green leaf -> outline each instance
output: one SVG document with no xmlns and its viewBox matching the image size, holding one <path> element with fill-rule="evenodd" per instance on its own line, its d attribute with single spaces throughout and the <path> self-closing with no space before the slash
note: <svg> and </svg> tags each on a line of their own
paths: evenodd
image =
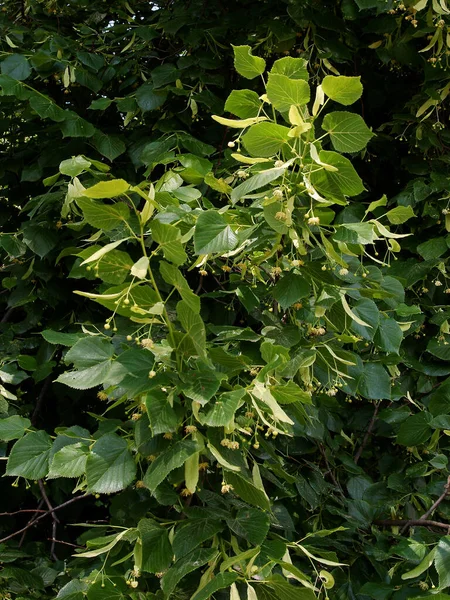
<svg viewBox="0 0 450 600">
<path fill-rule="evenodd" d="M 308 81 L 309 77 L 307 68 L 308 62 L 304 59 L 287 56 L 275 61 L 270 72 L 272 74 L 279 74 L 284 75 L 291 79 L 295 80 L 299 79 Z"/>
<path fill-rule="evenodd" d="M 91 367 L 75 371 L 66 372 L 60 375 L 55 381 L 66 385 L 69 387 L 80 390 L 90 389 L 98 386 L 106 382 L 112 367 L 112 363 L 109 361 L 105 361 Z"/>
<path fill-rule="evenodd" d="M 111 433 L 102 436 L 95 442 L 87 459 L 86 467 L 87 491 L 91 493 L 113 493 L 121 490 L 128 486 L 134 480 L 136 473 L 136 465 L 129 451 L 127 441 L 115 434 Z"/>
<path fill-rule="evenodd" d="M 288 273 L 282 277 L 272 290 L 272 295 L 279 304 L 285 310 L 301 299 L 307 297 L 310 292 L 310 285 L 302 276 L 292 273 Z"/>
<path fill-rule="evenodd" d="M 237 72 L 244 77 L 248 79 L 253 79 L 264 72 L 266 65 L 265 61 L 263 58 L 252 56 L 251 47 L 247 45 L 243 45 L 241 46 L 233 46 L 234 56 L 234 65 Z"/>
<path fill-rule="evenodd" d="M 356 196 L 364 191 L 364 185 L 350 161 L 345 157 L 335 152 L 322 150 L 319 154 L 319 159 L 326 164 L 335 167 L 338 171 L 332 171 L 325 169 L 319 170 L 311 173 L 311 182 L 318 193 L 326 197 L 334 192 L 335 187 L 345 196 Z"/>
<path fill-rule="evenodd" d="M 133 267 L 133 263 L 128 253 L 114 249 L 105 254 L 97 264 L 98 268 L 96 271 L 96 275 L 105 282 L 113 284 L 121 284 L 129 274 L 132 267 Z"/>
<path fill-rule="evenodd" d="M 174 64 L 168 63 L 159 66 L 152 70 L 151 74 L 152 78 L 155 88 L 158 88 L 168 84 L 176 81 L 180 77 L 180 72 Z"/>
<path fill-rule="evenodd" d="M 382 400 L 391 398 L 391 381 L 389 375 L 383 366 L 378 363 L 365 363 L 363 371 L 358 381 L 358 392 L 364 397 L 368 399 L 377 399 Z"/>
<path fill-rule="evenodd" d="M 14 567 L 7 567 L 2 570 L 0 576 L 2 579 L 11 580 L 22 588 L 34 589 L 38 589 L 42 590 L 44 587 L 42 578 L 38 575 L 34 573 L 32 573 L 28 570 L 12 566 Z"/>
<path fill-rule="evenodd" d="M 60 127 L 64 137 L 91 137 L 95 134 L 95 129 L 93 125 L 81 117 L 77 113 L 70 111 L 65 111 L 65 118 Z"/>
<path fill-rule="evenodd" d="M 150 423 L 150 427 L 154 436 L 162 433 L 172 432 L 176 431 L 178 424 L 178 418 L 169 401 L 167 394 L 159 390 L 153 390 L 145 396 L 145 404 Z"/>
<path fill-rule="evenodd" d="M 45 330 L 41 332 L 42 337 L 50 344 L 68 346 L 72 346 L 83 337 L 83 334 L 75 333 L 66 333 L 58 332 L 50 330 Z"/>
<path fill-rule="evenodd" d="M 242 140 L 246 149 L 252 156 L 259 157 L 271 157 L 277 154 L 288 139 L 289 128 L 272 123 L 263 122 L 252 126 L 243 136 Z"/>
<path fill-rule="evenodd" d="M 427 412 L 419 412 L 409 417 L 401 423 L 397 438 L 397 443 L 406 446 L 414 446 L 422 444 L 428 441 L 432 434 L 432 430 L 430 423 L 432 419 L 432 415 Z"/>
<path fill-rule="evenodd" d="M 60 589 L 56 597 L 57 600 L 84 600 L 85 596 L 84 593 L 86 590 L 86 585 L 85 583 L 75 579 L 73 579 L 70 581 Z"/>
<path fill-rule="evenodd" d="M 35 95 L 30 98 L 30 105 L 35 112 L 43 119 L 48 118 L 56 122 L 60 122 L 64 121 L 66 117 L 66 113 L 54 102 L 46 96 L 42 95 Z"/>
<path fill-rule="evenodd" d="M 437 550 L 437 546 L 435 546 L 423 559 L 415 568 L 401 575 L 401 579 L 406 580 L 413 579 L 419 576 L 427 570 L 432 564 L 434 560 Z"/>
<path fill-rule="evenodd" d="M 167 599 L 172 593 L 181 579 L 191 572 L 198 569 L 213 559 L 217 554 L 217 549 L 213 548 L 197 548 L 187 555 L 175 563 L 175 565 L 168 570 L 161 580 L 161 587 L 164 592 Z"/>
<path fill-rule="evenodd" d="M 257 509 L 251 508 L 240 508 L 237 512 L 235 518 L 227 520 L 227 524 L 233 532 L 246 540 L 253 545 L 261 545 L 265 539 L 270 527 L 270 518 L 267 514 Z"/>
<path fill-rule="evenodd" d="M 59 166 L 59 170 L 61 174 L 67 175 L 71 177 L 75 177 L 87 170 L 91 167 L 91 162 L 87 160 L 82 156 L 73 156 L 72 158 L 62 161 Z"/>
<path fill-rule="evenodd" d="M 181 238 L 181 233 L 179 229 L 173 225 L 163 223 L 157 220 L 153 220 L 151 224 L 151 231 L 153 239 L 159 244 L 163 251 L 164 258 L 178 266 L 182 265 L 187 259 L 187 255 L 180 240 Z"/>
<path fill-rule="evenodd" d="M 184 378 L 184 383 L 182 386 L 182 392 L 189 398 L 199 403 L 203 406 L 212 398 L 219 389 L 221 381 L 224 377 L 224 375 L 208 369 L 203 369 L 201 370 L 191 370 Z"/>
<path fill-rule="evenodd" d="M 41 479 L 47 474 L 52 443 L 50 436 L 44 431 L 38 431 L 29 433 L 15 443 L 9 456 L 6 471 L 6 475 L 13 476 L 19 476 L 33 480 Z"/>
<path fill-rule="evenodd" d="M 232 420 L 235 413 L 245 393 L 245 389 L 238 389 L 233 391 L 222 393 L 215 401 L 202 418 L 203 423 L 212 427 L 220 427 L 228 425 Z"/>
<path fill-rule="evenodd" d="M 310 393 L 303 390 L 296 384 L 292 381 L 288 381 L 285 385 L 275 385 L 270 387 L 270 391 L 278 403 L 283 405 L 298 402 L 305 404 L 311 404 L 312 402 Z"/>
<path fill-rule="evenodd" d="M 256 92 L 245 89 L 241 90 L 233 90 L 227 99 L 224 109 L 242 119 L 252 118 L 258 116 L 262 107 L 262 103 Z"/>
<path fill-rule="evenodd" d="M 379 327 L 375 335 L 374 340 L 380 349 L 388 353 L 394 353 L 398 355 L 403 338 L 403 332 L 396 320 L 384 316 L 380 316 Z"/>
<path fill-rule="evenodd" d="M 441 538 L 437 546 L 434 564 L 439 577 L 439 588 L 444 589 L 450 587 L 450 536 L 447 535 Z"/>
<path fill-rule="evenodd" d="M 390 210 L 385 214 L 391 224 L 397 225 L 402 224 L 411 218 L 416 216 L 411 206 L 399 206 L 395 208 Z"/>
<path fill-rule="evenodd" d="M 285 172 L 289 165 L 289 163 L 285 163 L 283 167 L 272 168 L 261 171 L 255 175 L 246 180 L 235 188 L 232 190 L 231 197 L 232 203 L 235 204 L 238 200 L 255 190 L 260 188 L 277 179 Z"/>
<path fill-rule="evenodd" d="M 142 571 L 150 573 L 158 573 L 166 571 L 172 562 L 173 552 L 169 539 L 167 528 L 165 528 L 151 519 L 141 519 L 137 525 L 140 537 L 140 543 L 142 547 Z"/>
<path fill-rule="evenodd" d="M 149 467 L 144 477 L 144 483 L 153 493 L 160 484 L 161 484 L 174 469 L 181 467 L 190 456 L 199 450 L 198 444 L 190 439 L 176 442 L 171 448 L 166 450 L 156 458 Z"/>
<path fill-rule="evenodd" d="M 92 139 L 94 145 L 98 152 L 107 158 L 111 161 L 115 160 L 119 156 L 123 154 L 126 150 L 126 146 L 124 142 L 117 136 L 107 135 L 97 130 Z"/>
<path fill-rule="evenodd" d="M 193 354 L 204 358 L 206 351 L 206 333 L 204 324 L 198 312 L 192 310 L 189 305 L 184 301 L 182 301 L 177 304 L 177 314 L 181 324 L 186 333 L 186 335 L 180 343 L 178 348 L 181 352 L 188 350 L 188 341 L 194 350 Z"/>
<path fill-rule="evenodd" d="M 160 267 L 160 273 L 165 282 L 175 287 L 178 292 L 190 310 L 197 314 L 200 312 L 200 298 L 193 293 L 186 280 L 177 267 L 161 260 Z"/>
<path fill-rule="evenodd" d="M 84 197 L 95 199 L 102 199 L 113 198 L 119 196 L 123 194 L 129 190 L 130 186 L 127 182 L 122 179 L 117 179 L 113 180 L 100 182 L 91 187 L 86 189 L 83 193 Z"/>
<path fill-rule="evenodd" d="M 229 252 L 235 248 L 238 242 L 237 236 L 221 214 L 214 210 L 208 210 L 200 214 L 197 220 L 194 233 L 194 249 L 196 254 L 220 254 Z"/>
<path fill-rule="evenodd" d="M 173 551 L 176 561 L 188 554 L 202 543 L 210 539 L 219 532 L 223 530 L 224 526 L 218 521 L 209 519 L 191 519 L 190 521 L 178 527 L 173 542 Z"/>
<path fill-rule="evenodd" d="M 18 415 L 14 415 L 0 420 L 0 440 L 5 441 L 9 441 L 20 438 L 24 435 L 25 431 L 31 427 L 31 423 L 29 419 L 22 417 Z"/>
<path fill-rule="evenodd" d="M 94 100 L 93 100 L 89 106 L 88 109 L 93 110 L 105 110 L 112 104 L 113 100 L 108 98 L 99 98 Z"/>
<path fill-rule="evenodd" d="M 112 357 L 114 353 L 114 348 L 110 341 L 104 338 L 92 337 L 84 337 L 76 342 L 74 346 L 68 351 L 65 357 L 65 363 L 73 363 L 76 368 L 84 368 L 93 366 L 104 361 L 109 361 Z"/>
<path fill-rule="evenodd" d="M 272 202 L 265 206 L 263 210 L 264 218 L 267 223 L 273 230 L 282 235 L 286 234 L 288 232 L 288 228 L 286 224 L 282 221 L 277 218 L 277 214 L 285 208 L 283 202 Z"/>
<path fill-rule="evenodd" d="M 360 322 L 353 320 L 351 324 L 351 329 L 356 333 L 365 339 L 372 340 L 378 328 L 380 317 L 380 313 L 374 301 L 366 298 L 362 298 L 353 306 L 353 313 L 361 322 Z M 362 322 L 365 323 L 363 326 Z"/>
<path fill-rule="evenodd" d="M 65 446 L 54 454 L 50 467 L 48 478 L 66 477 L 70 478 L 79 477 L 84 474 L 86 469 L 87 453 L 86 447 L 79 443 Z"/>
<path fill-rule="evenodd" d="M 84 219 L 92 226 L 105 231 L 109 231 L 117 227 L 129 218 L 129 209 L 127 205 L 121 202 L 117 202 L 110 205 L 85 198 L 78 198 L 77 203 L 83 212 Z"/>
<path fill-rule="evenodd" d="M 136 100 L 139 107 L 143 112 L 152 111 L 162 106 L 167 98 L 167 92 L 160 90 L 155 90 L 155 85 L 149 82 L 147 82 L 140 86 L 136 92 Z"/>
<path fill-rule="evenodd" d="M 374 135 L 367 126 L 361 116 L 353 113 L 345 112 L 333 112 L 327 114 L 324 118 L 322 124 L 322 128 L 329 133 L 334 148 L 339 152 L 353 153 L 363 149 Z"/>
<path fill-rule="evenodd" d="M 273 73 L 269 73 L 268 82 L 266 88 L 267 96 L 274 107 L 278 110 L 282 112 L 288 111 L 292 105 L 299 107 L 308 103 L 310 99 L 310 89 L 308 83 L 302 79 L 291 79 L 285 75 Z"/>
<path fill-rule="evenodd" d="M 429 260 L 438 258 L 445 254 L 448 250 L 448 246 L 445 238 L 443 237 L 429 239 L 422 243 L 417 246 L 417 251 L 425 260 Z"/>
<path fill-rule="evenodd" d="M 122 593 L 121 589 L 109 579 L 104 580 L 101 577 L 87 589 L 87 600 L 123 600 L 126 598 Z"/>
<path fill-rule="evenodd" d="M 448 361 L 450 360 L 450 336 L 446 335 L 443 340 L 432 338 L 429 342 L 427 346 L 427 352 L 443 360 Z"/>
<path fill-rule="evenodd" d="M 246 502 L 250 504 L 266 510 L 270 510 L 270 503 L 267 495 L 253 484 L 250 480 L 243 477 L 239 474 L 235 472 L 227 470 L 225 479 L 227 483 L 232 485 L 235 493 Z"/>
<path fill-rule="evenodd" d="M 214 596 L 211 595 L 223 588 L 227 588 L 238 579 L 239 575 L 233 572 L 231 573 L 219 573 L 201 589 L 194 594 L 191 598 L 191 600 L 208 600 Z"/>
<path fill-rule="evenodd" d="M 373 225 L 370 223 L 342 223 L 333 237 L 334 240 L 354 244 L 372 244 L 376 238 Z"/>
<path fill-rule="evenodd" d="M 359 77 L 336 76 L 328 75 L 323 80 L 321 85 L 324 92 L 329 98 L 343 105 L 350 105 L 357 101 L 362 95 L 363 88 Z"/>
<path fill-rule="evenodd" d="M 58 235 L 53 231 L 43 227 L 32 225 L 28 225 L 23 228 L 22 240 L 28 247 L 33 252 L 41 258 L 47 256 L 56 245 L 58 241 Z"/>
<path fill-rule="evenodd" d="M 1 63 L 1 73 L 10 77 L 15 80 L 22 81 L 28 78 L 31 73 L 31 68 L 27 59 L 24 55 L 20 54 L 11 54 L 4 59 Z"/>
</svg>

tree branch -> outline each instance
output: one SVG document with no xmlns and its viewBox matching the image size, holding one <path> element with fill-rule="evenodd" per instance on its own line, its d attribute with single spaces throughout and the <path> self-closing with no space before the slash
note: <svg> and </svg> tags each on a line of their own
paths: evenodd
<svg viewBox="0 0 450 600">
<path fill-rule="evenodd" d="M 358 450 L 355 455 L 354 460 L 355 464 L 357 464 L 367 444 L 372 431 L 375 424 L 380 405 L 380 403 L 375 405 L 375 409 L 373 414 L 362 442 Z"/>
<path fill-rule="evenodd" d="M 57 526 L 60 522 L 58 518 L 55 513 L 54 509 L 48 498 L 43 481 L 39 478 L 38 484 L 43 498 L 48 508 L 51 512 L 53 524 L 52 522 L 52 538 L 55 539 L 56 535 Z M 52 542 L 50 552 L 53 560 L 58 560 L 55 551 L 55 542 Z"/>
<path fill-rule="evenodd" d="M 450 476 L 448 476 L 447 482 L 444 486 L 444 490 L 440 497 L 436 500 L 433 504 L 419 519 L 419 521 L 423 521 L 427 519 L 435 510 L 446 497 L 449 493 L 450 487 Z M 402 529 L 400 533 L 402 533 L 407 529 L 408 525 L 405 525 Z"/>
<path fill-rule="evenodd" d="M 407 528 L 412 526 L 431 527 L 435 527 L 445 529 L 450 533 L 450 524 L 436 521 L 432 520 L 420 519 L 409 520 L 399 519 L 387 519 L 385 520 L 375 520 L 374 524 L 382 526 L 403 526 Z"/>
<path fill-rule="evenodd" d="M 0 538 L 0 543 L 7 541 L 18 535 L 27 531 L 31 527 L 39 521 L 50 515 L 54 512 L 82 499 L 88 498 L 92 494 L 87 494 L 75 497 L 55 507 L 50 510 L 46 511 L 35 519 L 29 522 L 26 526 L 19 530 L 1 539 Z"/>
</svg>

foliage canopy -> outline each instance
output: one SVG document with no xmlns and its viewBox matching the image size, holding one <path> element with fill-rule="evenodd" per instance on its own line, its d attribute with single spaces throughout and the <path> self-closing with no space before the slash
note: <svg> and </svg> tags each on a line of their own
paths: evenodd
<svg viewBox="0 0 450 600">
<path fill-rule="evenodd" d="M 3 150 L 0 156 L 1 221 L 0 430 L 5 468 L 0 543 L 0 593 L 5 598 L 84 600 L 215 599 L 246 600 L 405 600 L 412 598 L 450 599 L 449 470 L 450 401 L 449 256 L 450 239 L 449 142 L 446 101 L 450 88 L 448 15 L 446 0 L 397 3 L 389 0 L 203 2 L 199 0 L 148 3 L 141 0 L 8 0 L 1 2 L 0 104 Z"/>
</svg>

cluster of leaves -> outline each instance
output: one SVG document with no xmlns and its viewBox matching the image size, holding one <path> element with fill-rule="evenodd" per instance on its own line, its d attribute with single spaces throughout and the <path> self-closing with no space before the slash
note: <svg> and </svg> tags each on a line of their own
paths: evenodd
<svg viewBox="0 0 450 600">
<path fill-rule="evenodd" d="M 6 462 L 5 497 L 0 546 L 0 592 L 6 598 L 87 600 L 167 598 L 269 600 L 450 598 L 442 591 L 450 586 L 447 486 L 450 421 L 448 271 L 450 220 L 445 129 L 431 125 L 443 112 L 448 77 L 442 61 L 427 62 L 420 54 L 432 12 L 446 11 L 445 1 L 431 5 L 426 24 L 405 32 L 404 9 L 385 2 L 288 3 L 286 13 L 273 3 L 169 3 L 27 0 L 2 2 L 1 111 L 5 152 L 1 159 L 2 285 L 0 435 Z M 415 129 L 405 152 L 397 134 L 406 127 Z M 83 529 L 65 528 L 62 523 L 84 523 Z M 408 8 L 420 17 L 426 5 Z"/>
</svg>

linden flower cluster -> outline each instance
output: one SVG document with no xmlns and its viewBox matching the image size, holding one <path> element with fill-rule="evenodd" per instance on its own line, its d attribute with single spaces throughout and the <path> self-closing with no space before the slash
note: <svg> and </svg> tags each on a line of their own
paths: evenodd
<svg viewBox="0 0 450 600">
<path fill-rule="evenodd" d="M 236 450 L 240 448 L 239 442 L 230 440 L 226 438 L 225 438 L 221 440 L 221 445 L 224 447 L 226 447 L 232 450 Z"/>
</svg>

